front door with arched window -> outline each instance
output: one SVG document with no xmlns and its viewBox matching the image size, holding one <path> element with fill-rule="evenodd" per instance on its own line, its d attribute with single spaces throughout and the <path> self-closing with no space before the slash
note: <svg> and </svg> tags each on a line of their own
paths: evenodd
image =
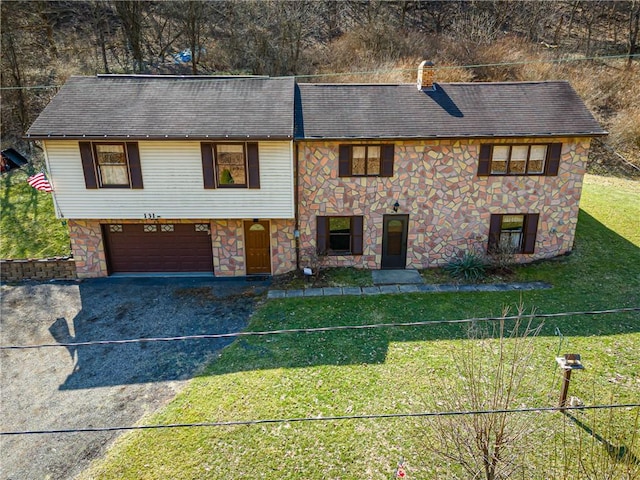
<svg viewBox="0 0 640 480">
<path fill-rule="evenodd" d="M 409 215 L 384 215 L 383 220 L 383 235 L 382 250 L 381 269 L 404 269 L 406 265 L 408 221 Z"/>
<path fill-rule="evenodd" d="M 269 221 L 244 221 L 245 240 L 246 270 L 246 275 L 263 274 L 271 274 L 271 261 L 270 242 Z"/>
</svg>

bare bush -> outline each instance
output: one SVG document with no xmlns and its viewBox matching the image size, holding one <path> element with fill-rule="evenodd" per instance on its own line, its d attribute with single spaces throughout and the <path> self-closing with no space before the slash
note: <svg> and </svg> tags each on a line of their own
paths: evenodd
<svg viewBox="0 0 640 480">
<path fill-rule="evenodd" d="M 303 268 L 310 268 L 313 276 L 317 279 L 323 269 L 324 270 L 326 267 L 326 262 L 325 262 L 327 255 L 319 253 L 315 247 L 310 247 L 301 249 L 300 256 L 300 261 Z"/>
<path fill-rule="evenodd" d="M 569 413 L 568 419 L 580 427 L 578 431 L 579 438 L 573 442 L 577 444 L 577 451 L 571 455 L 578 457 L 578 469 L 581 478 L 589 480 L 612 480 L 617 479 L 632 480 L 640 478 L 640 460 L 634 453 L 639 445 L 640 439 L 638 433 L 640 426 L 640 409 L 636 410 L 632 429 L 621 429 L 616 419 L 627 412 L 608 411 L 593 411 L 579 419 Z M 563 442 L 570 442 L 573 440 L 564 438 Z"/>
<path fill-rule="evenodd" d="M 500 34 L 500 21 L 493 15 L 486 11 L 480 11 L 473 9 L 464 11 L 457 15 L 450 28 L 449 33 L 455 38 L 459 39 L 463 38 L 476 45 L 490 44 L 498 38 Z"/>
<path fill-rule="evenodd" d="M 523 469 L 525 452 L 519 445 L 535 428 L 528 415 L 515 415 L 499 412 L 531 404 L 535 384 L 540 384 L 539 373 L 531 367 L 533 352 L 533 344 L 543 325 L 534 326 L 531 319 L 527 323 L 518 317 L 509 329 L 505 320 L 500 321 L 493 331 L 484 330 L 480 325 L 473 325 L 469 331 L 469 341 L 451 353 L 461 386 L 444 382 L 441 388 L 446 394 L 438 404 L 447 411 L 498 411 L 498 413 L 439 417 L 432 421 L 436 439 L 429 448 L 443 459 L 459 464 L 471 478 L 484 478 L 488 480 L 508 479 L 516 471 Z M 524 309 L 520 304 L 517 317 L 523 316 Z M 508 315 L 509 311 L 507 307 L 503 311 L 503 318 Z"/>
<path fill-rule="evenodd" d="M 486 257 L 488 268 L 495 273 L 512 273 L 511 267 L 516 263 L 515 253 L 516 255 L 516 250 L 512 245 L 501 243 L 491 248 Z"/>
</svg>

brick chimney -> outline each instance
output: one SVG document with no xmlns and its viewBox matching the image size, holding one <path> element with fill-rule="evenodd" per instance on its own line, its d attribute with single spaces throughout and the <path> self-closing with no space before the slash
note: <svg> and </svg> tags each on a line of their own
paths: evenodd
<svg viewBox="0 0 640 480">
<path fill-rule="evenodd" d="M 434 75 L 435 77 L 434 64 L 430 61 L 424 60 L 419 66 L 418 71 L 417 86 L 418 90 L 434 90 Z"/>
</svg>

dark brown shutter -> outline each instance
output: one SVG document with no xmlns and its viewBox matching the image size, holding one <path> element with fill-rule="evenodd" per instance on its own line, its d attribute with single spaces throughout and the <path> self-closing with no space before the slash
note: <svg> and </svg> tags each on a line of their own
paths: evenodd
<svg viewBox="0 0 640 480">
<path fill-rule="evenodd" d="M 352 238 L 351 253 L 354 255 L 363 255 L 363 216 L 355 216 L 351 218 L 351 234 Z"/>
<path fill-rule="evenodd" d="M 258 147 L 258 143 L 247 143 L 246 148 L 247 148 L 248 168 L 248 188 L 253 189 L 260 189 L 260 175 L 259 164 Z"/>
<path fill-rule="evenodd" d="M 216 189 L 214 174 L 213 145 L 208 143 L 201 143 L 201 149 L 202 165 L 203 173 L 204 189 Z"/>
<path fill-rule="evenodd" d="M 327 250 L 327 233 L 328 227 L 327 225 L 328 221 L 328 217 L 318 216 L 316 218 L 316 224 L 317 236 L 316 241 L 317 253 L 320 255 L 326 254 Z"/>
<path fill-rule="evenodd" d="M 382 145 L 382 155 L 381 175 L 379 176 L 386 177 L 392 177 L 394 169 L 394 145 L 392 144 L 390 145 Z"/>
<path fill-rule="evenodd" d="M 502 214 L 492 214 L 490 220 L 490 225 L 488 245 L 488 252 L 490 253 L 496 249 L 499 245 L 500 235 L 502 224 Z"/>
<path fill-rule="evenodd" d="M 98 187 L 96 175 L 96 171 L 93 156 L 92 147 L 90 142 L 79 142 L 79 146 L 82 165 L 85 181 L 86 189 L 97 189 Z"/>
<path fill-rule="evenodd" d="M 477 175 L 480 176 L 488 176 L 490 173 L 490 162 L 492 145 L 488 144 L 482 144 L 480 147 L 479 159 Z"/>
<path fill-rule="evenodd" d="M 131 182 L 131 187 L 134 189 L 143 189 L 143 183 L 142 174 L 138 144 L 135 142 L 127 142 L 126 145 L 128 159 Z"/>
<path fill-rule="evenodd" d="M 561 155 L 562 147 L 562 143 L 554 143 L 549 145 L 547 159 L 547 163 L 546 176 L 556 176 L 558 175 L 560 159 Z"/>
<path fill-rule="evenodd" d="M 346 177 L 351 176 L 351 167 L 350 169 L 351 161 L 351 145 L 339 145 L 339 177 Z"/>
<path fill-rule="evenodd" d="M 524 228 L 525 239 L 524 237 L 523 253 L 528 254 L 534 253 L 536 238 L 537 229 L 539 214 L 527 214 Z"/>
</svg>

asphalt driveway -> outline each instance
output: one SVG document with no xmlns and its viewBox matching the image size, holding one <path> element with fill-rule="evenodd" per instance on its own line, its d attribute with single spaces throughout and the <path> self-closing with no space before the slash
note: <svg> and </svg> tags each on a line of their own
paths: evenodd
<svg viewBox="0 0 640 480">
<path fill-rule="evenodd" d="M 232 340 L 205 340 L 48 348 L 0 351 L 0 431 L 15 431 L 132 425 L 170 400 L 201 367 Z M 24 345 L 236 332 L 244 329 L 259 297 L 266 289 L 266 282 L 225 281 L 189 278 L 156 279 L 110 278 L 63 284 L 49 283 L 1 287 L 0 345 Z M 71 479 L 105 452 L 118 433 L 100 433 L 0 436 L 0 479 Z"/>
</svg>

